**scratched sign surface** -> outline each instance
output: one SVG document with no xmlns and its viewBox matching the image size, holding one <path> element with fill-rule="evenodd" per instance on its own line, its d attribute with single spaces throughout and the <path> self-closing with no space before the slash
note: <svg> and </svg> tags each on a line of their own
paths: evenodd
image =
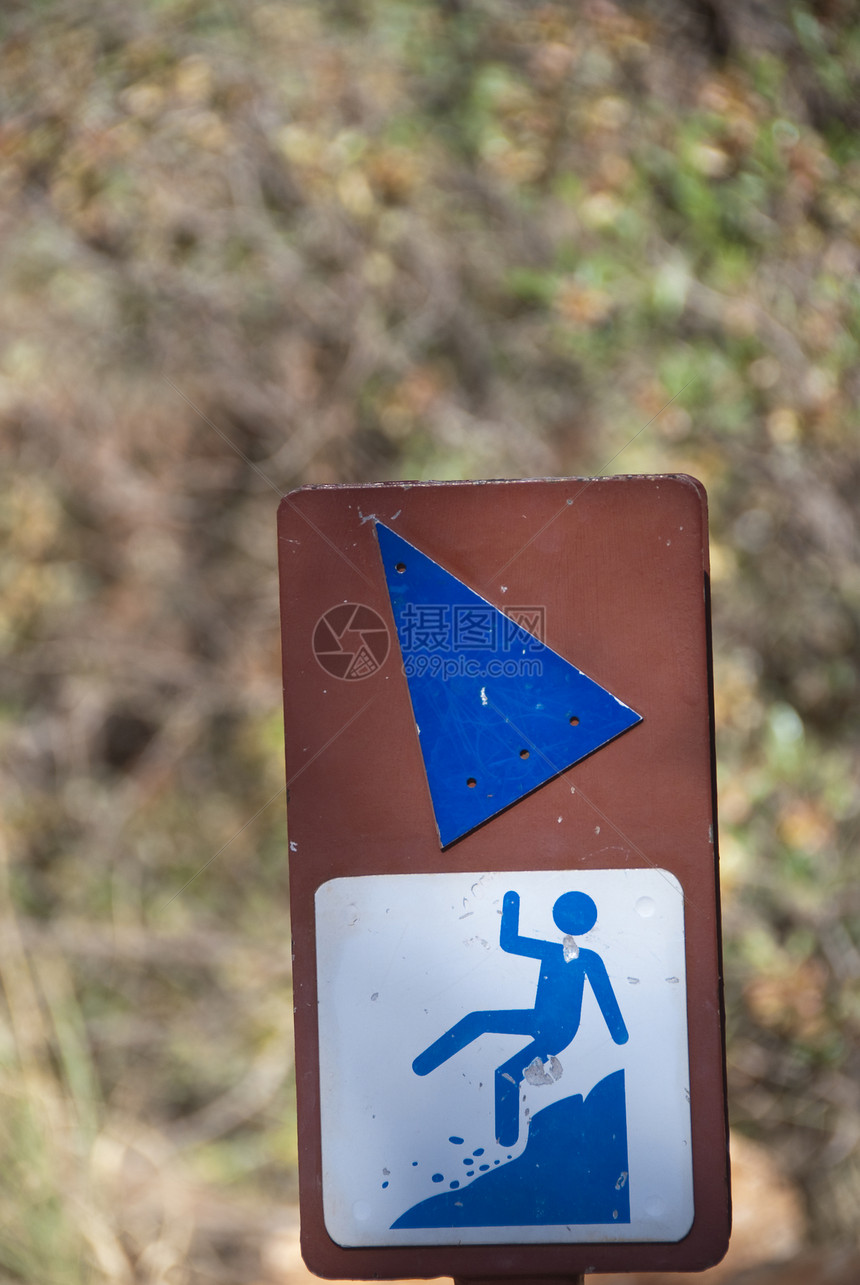
<svg viewBox="0 0 860 1285">
<path fill-rule="evenodd" d="M 698 1271 L 719 1260 L 728 1243 L 729 1204 L 711 700 L 706 497 L 694 478 L 640 477 L 306 487 L 284 498 L 278 511 L 302 1253 L 312 1270 L 330 1279 L 568 1277 L 580 1272 Z"/>
<path fill-rule="evenodd" d="M 334 1240 L 343 1246 L 680 1240 L 690 1229 L 693 1213 L 682 891 L 675 878 L 663 869 L 648 869 L 371 876 L 330 880 L 317 893 L 325 1226 Z"/>
</svg>

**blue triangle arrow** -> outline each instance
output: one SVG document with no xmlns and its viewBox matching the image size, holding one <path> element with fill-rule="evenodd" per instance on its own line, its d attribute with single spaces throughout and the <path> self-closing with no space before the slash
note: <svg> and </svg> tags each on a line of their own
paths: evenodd
<svg viewBox="0 0 860 1285">
<path fill-rule="evenodd" d="M 379 522 L 376 532 L 441 844 L 444 848 L 641 721 L 642 717 L 407 541 Z"/>
</svg>

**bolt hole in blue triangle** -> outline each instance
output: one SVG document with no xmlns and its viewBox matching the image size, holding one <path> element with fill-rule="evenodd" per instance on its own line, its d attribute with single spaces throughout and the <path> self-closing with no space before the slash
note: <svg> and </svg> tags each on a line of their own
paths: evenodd
<svg viewBox="0 0 860 1285">
<path fill-rule="evenodd" d="M 640 722 L 642 717 L 523 627 L 382 523 L 375 523 L 378 542 L 441 845 L 445 848 Z"/>
</svg>

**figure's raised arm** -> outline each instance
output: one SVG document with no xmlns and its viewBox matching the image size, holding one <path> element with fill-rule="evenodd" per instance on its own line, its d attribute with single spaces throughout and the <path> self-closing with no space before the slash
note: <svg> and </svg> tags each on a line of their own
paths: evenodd
<svg viewBox="0 0 860 1285">
<path fill-rule="evenodd" d="M 500 933 L 500 947 L 509 953 L 542 959 L 549 948 L 547 942 L 524 937 L 519 934 L 519 915 L 520 901 L 519 894 L 514 891 L 508 891 L 503 899 L 502 918 Z"/>
</svg>

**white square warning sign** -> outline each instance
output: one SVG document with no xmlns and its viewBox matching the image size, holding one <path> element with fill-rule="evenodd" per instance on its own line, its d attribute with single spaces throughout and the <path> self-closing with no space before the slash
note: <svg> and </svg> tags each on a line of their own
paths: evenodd
<svg viewBox="0 0 860 1285">
<path fill-rule="evenodd" d="M 676 1242 L 687 1234 L 693 1221 L 683 893 L 677 878 L 661 868 L 376 875 L 333 879 L 316 891 L 324 1219 L 329 1236 L 341 1247 L 547 1243 Z"/>
</svg>

